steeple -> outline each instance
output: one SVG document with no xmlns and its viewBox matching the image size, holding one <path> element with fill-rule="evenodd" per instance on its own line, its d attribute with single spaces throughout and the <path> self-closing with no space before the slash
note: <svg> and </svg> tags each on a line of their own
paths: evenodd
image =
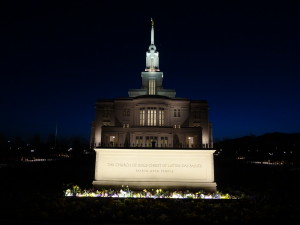
<svg viewBox="0 0 300 225">
<path fill-rule="evenodd" d="M 151 19 L 152 28 L 151 31 L 151 45 L 154 45 L 154 22 L 152 18 Z"/>
<path fill-rule="evenodd" d="M 146 67 L 145 71 L 154 72 L 160 71 L 159 70 L 159 56 L 157 50 L 156 52 L 156 47 L 154 43 L 154 22 L 152 18 L 151 19 L 151 44 L 150 44 L 148 52 L 146 52 Z"/>
<path fill-rule="evenodd" d="M 128 93 L 130 98 L 131 97 L 147 96 L 151 95 L 156 96 L 163 96 L 171 98 L 175 98 L 176 93 L 175 90 L 171 89 L 164 89 L 162 84 L 163 82 L 163 74 L 164 73 L 159 70 L 159 54 L 156 50 L 156 47 L 154 43 L 154 22 L 152 18 L 151 19 L 151 40 L 150 44 L 149 49 L 146 53 L 146 67 L 145 71 L 141 73 L 142 81 L 142 87 L 139 89 L 129 89 Z"/>
</svg>

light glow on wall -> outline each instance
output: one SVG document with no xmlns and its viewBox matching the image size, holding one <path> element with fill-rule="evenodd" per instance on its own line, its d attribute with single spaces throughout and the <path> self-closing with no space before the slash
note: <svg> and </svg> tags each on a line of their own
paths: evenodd
<svg viewBox="0 0 300 225">
<path fill-rule="evenodd" d="M 152 150 L 138 149 L 108 149 L 101 148 L 95 149 L 96 156 L 95 179 L 93 183 L 95 185 L 118 185 L 141 186 L 147 187 L 152 186 L 162 187 L 167 186 L 175 187 L 180 186 L 186 186 L 206 188 L 212 190 L 216 190 L 216 184 L 214 181 L 214 171 L 213 154 L 216 150 L 176 150 L 168 149 L 160 150 L 156 149 Z"/>
</svg>

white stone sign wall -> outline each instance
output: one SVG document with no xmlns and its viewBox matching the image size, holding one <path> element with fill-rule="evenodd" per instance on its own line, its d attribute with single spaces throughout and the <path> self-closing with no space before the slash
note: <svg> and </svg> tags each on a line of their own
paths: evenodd
<svg viewBox="0 0 300 225">
<path fill-rule="evenodd" d="M 95 178 L 94 185 L 128 185 L 138 187 L 196 187 L 215 190 L 216 186 L 214 179 L 214 171 L 213 154 L 215 150 L 176 150 L 166 149 L 162 150 L 154 149 L 106 149 L 101 148 L 95 149 L 96 153 L 96 157 Z"/>
</svg>

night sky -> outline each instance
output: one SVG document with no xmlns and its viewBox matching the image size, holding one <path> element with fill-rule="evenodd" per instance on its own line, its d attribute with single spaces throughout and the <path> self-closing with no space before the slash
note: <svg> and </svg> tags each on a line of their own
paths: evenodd
<svg viewBox="0 0 300 225">
<path fill-rule="evenodd" d="M 222 1 L 177 1 L 140 1 L 135 2 L 124 1 L 9 1 L 0 4 L 0 133 L 10 136 L 28 136 L 39 134 L 46 137 L 54 132 L 57 123 L 59 137 L 81 136 L 89 140 L 91 123 L 94 118 L 94 107 L 97 99 L 127 97 L 128 89 L 141 87 L 141 73 L 145 68 L 145 54 L 150 43 L 151 16 L 155 22 L 155 43 L 160 55 L 160 68 L 164 73 L 164 88 L 176 89 L 177 97 L 183 97 L 195 100 L 207 100 L 210 107 L 210 120 L 213 124 L 213 139 L 233 138 L 248 135 L 259 135 L 270 132 L 282 132 L 289 133 L 300 132 L 300 80 L 299 76 L 300 44 L 300 4 L 296 1 L 266 2 L 242 1 L 238 2 Z"/>
</svg>

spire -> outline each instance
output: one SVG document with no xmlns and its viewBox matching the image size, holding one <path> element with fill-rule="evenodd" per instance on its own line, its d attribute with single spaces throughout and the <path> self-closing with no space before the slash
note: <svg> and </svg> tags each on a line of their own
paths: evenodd
<svg viewBox="0 0 300 225">
<path fill-rule="evenodd" d="M 157 50 L 156 52 L 156 47 L 154 43 L 154 22 L 152 18 L 151 19 L 151 44 L 150 44 L 148 52 L 146 52 L 146 67 L 145 71 L 154 72 L 159 71 L 159 58 Z"/>
<path fill-rule="evenodd" d="M 148 50 L 146 53 L 146 65 L 145 72 L 142 72 L 141 76 L 142 78 L 142 87 L 139 89 L 131 89 L 128 91 L 129 97 L 133 98 L 141 96 L 150 95 L 156 95 L 163 96 L 171 98 L 175 98 L 176 94 L 175 90 L 171 89 L 164 89 L 163 86 L 163 72 L 160 71 L 159 66 L 159 54 L 154 43 L 154 22 L 152 18 L 151 19 L 151 42 Z"/>
<path fill-rule="evenodd" d="M 152 18 L 151 19 L 152 28 L 151 31 L 151 45 L 154 45 L 154 22 Z"/>
</svg>

